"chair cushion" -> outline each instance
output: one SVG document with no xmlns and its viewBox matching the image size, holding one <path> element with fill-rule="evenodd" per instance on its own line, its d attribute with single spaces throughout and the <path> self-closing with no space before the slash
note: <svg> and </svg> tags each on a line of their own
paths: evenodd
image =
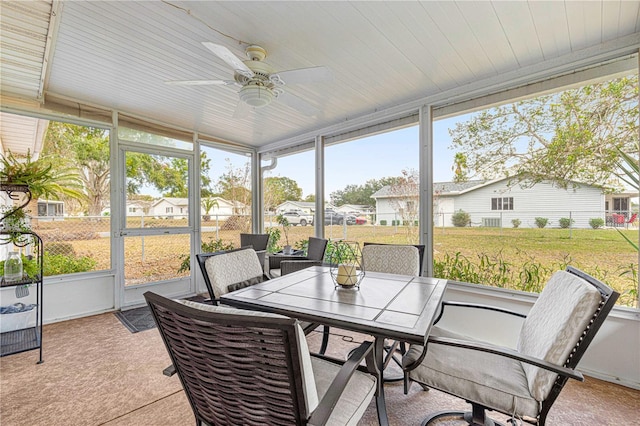
<svg viewBox="0 0 640 426">
<path fill-rule="evenodd" d="M 316 387 L 316 381 L 314 377 L 314 371 L 308 346 L 305 335 L 300 323 L 296 323 L 296 335 L 297 343 L 302 365 L 302 379 L 304 387 L 304 392 L 308 413 L 312 413 L 319 404 L 318 391 Z M 175 300 L 178 302 L 191 307 L 205 311 L 238 315 L 277 318 L 288 318 L 285 316 L 264 312 L 239 309 L 232 307 L 211 305 L 187 300 Z"/>
<path fill-rule="evenodd" d="M 362 257 L 365 271 L 380 272 L 416 276 L 420 276 L 420 264 L 419 251 L 416 247 L 408 245 L 372 245 L 365 245 L 362 250 Z"/>
<path fill-rule="evenodd" d="M 517 348 L 519 352 L 544 360 L 557 365 L 563 365 L 597 310 L 601 300 L 601 294 L 595 287 L 579 277 L 564 271 L 558 271 L 550 279 L 524 321 L 519 337 Z M 531 365 L 523 365 L 530 392 L 539 402 L 546 398 L 550 391 L 557 375 L 553 373 Z"/>
<path fill-rule="evenodd" d="M 326 424 L 334 426 L 357 425 L 359 420 L 363 415 L 375 393 L 376 387 L 376 382 L 372 375 L 356 371 L 350 380 L 331 414 Z M 321 399 L 326 393 L 330 385 L 340 370 L 341 366 L 320 358 L 312 357 L 311 358 L 318 394 Z"/>
<path fill-rule="evenodd" d="M 436 344 L 429 344 L 426 356 L 421 364 L 408 374 L 411 379 L 475 403 L 522 416 L 536 417 L 539 411 L 539 403 L 530 395 L 527 379 L 520 362 L 509 358 L 478 351 Z M 448 337 L 465 340 L 474 340 L 468 337 L 434 326 L 431 331 L 432 336 Z M 422 346 L 412 344 L 402 363 L 407 365 L 419 357 L 422 352 Z"/>
<path fill-rule="evenodd" d="M 214 294 L 213 297 L 217 299 L 222 295 L 235 290 L 264 281 L 263 271 L 256 253 L 253 249 L 243 249 L 209 257 L 205 262 L 205 268 L 209 277 Z"/>
</svg>

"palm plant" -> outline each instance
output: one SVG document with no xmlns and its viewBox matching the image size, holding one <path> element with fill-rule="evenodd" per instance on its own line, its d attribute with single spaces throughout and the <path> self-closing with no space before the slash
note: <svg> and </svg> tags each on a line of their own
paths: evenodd
<svg viewBox="0 0 640 426">
<path fill-rule="evenodd" d="M 59 199 L 62 195 L 77 199 L 81 199 L 84 195 L 81 191 L 82 186 L 78 174 L 70 168 L 58 167 L 54 167 L 54 162 L 44 159 L 33 160 L 29 150 L 25 156 L 17 156 L 8 150 L 6 154 L 2 156 L 0 162 L 0 184 L 7 185 L 28 186 L 31 193 L 34 198 L 44 197 L 54 199 Z"/>
</svg>

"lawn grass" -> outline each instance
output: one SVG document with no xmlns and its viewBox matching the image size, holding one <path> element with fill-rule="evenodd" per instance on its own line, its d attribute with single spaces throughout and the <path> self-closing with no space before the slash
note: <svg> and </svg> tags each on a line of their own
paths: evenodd
<svg viewBox="0 0 640 426">
<path fill-rule="evenodd" d="M 481 257 L 506 263 L 516 274 L 525 263 L 542 265 L 541 274 L 550 275 L 551 271 L 563 269 L 570 264 L 606 282 L 622 294 L 618 304 L 629 306 L 637 306 L 637 282 L 628 271 L 638 269 L 638 253 L 615 229 L 532 229 L 526 228 L 510 229 L 472 227 L 460 228 L 434 228 L 434 259 L 440 262 L 457 254 L 478 265 Z M 144 246 L 141 237 L 127 238 L 126 251 L 128 261 L 125 270 L 128 284 L 140 283 L 146 280 L 165 279 L 180 276 L 177 272 L 182 261 L 180 256 L 188 252 L 188 235 L 163 235 L 144 238 Z M 418 240 L 417 228 L 363 225 L 341 226 L 325 226 L 325 236 L 331 240 L 344 239 L 361 243 L 368 242 L 407 244 L 415 244 Z M 108 269 L 110 264 L 110 242 L 108 237 L 70 240 L 77 256 L 89 256 L 97 261 L 96 270 Z M 64 222 L 40 222 L 44 235 L 55 229 L 55 235 L 68 234 L 78 230 L 79 223 L 65 220 Z M 202 236 L 204 241 L 219 238 L 239 247 L 239 230 L 209 230 L 205 227 Z M 314 226 L 289 228 L 289 244 L 298 245 L 314 234 Z M 108 220 L 90 224 L 94 232 L 108 232 Z M 622 231 L 632 240 L 638 241 L 638 229 L 631 229 Z M 286 243 L 283 234 L 278 244 L 282 246 Z M 168 221 L 174 226 L 181 226 L 175 221 Z M 549 276 L 542 276 L 543 283 Z"/>
</svg>

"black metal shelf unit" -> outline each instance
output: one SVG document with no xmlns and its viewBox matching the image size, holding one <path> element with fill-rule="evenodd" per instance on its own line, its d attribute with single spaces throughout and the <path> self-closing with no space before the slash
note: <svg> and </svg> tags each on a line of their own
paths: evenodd
<svg viewBox="0 0 640 426">
<path fill-rule="evenodd" d="M 38 364 L 43 362 L 42 349 L 43 321 L 43 242 L 40 236 L 33 232 L 15 231 L 8 231 L 4 228 L 0 233 L 0 245 L 13 244 L 20 248 L 31 247 L 38 267 L 38 272 L 33 276 L 24 275 L 24 279 L 17 281 L 5 282 L 4 277 L 0 278 L 0 288 L 16 287 L 16 294 L 23 293 L 30 288 L 35 288 L 35 324 L 29 324 L 24 328 L 0 333 L 0 357 L 17 353 L 38 349 L 39 353 Z M 27 201 L 4 215 L 0 220 L 2 222 L 18 210 L 23 208 L 30 202 L 31 194 L 27 186 L 1 184 L 0 189 L 8 194 L 11 199 L 17 199 L 17 193 L 26 193 Z M 25 237 L 16 242 L 16 235 Z M 16 314 L 1 314 L 4 315 L 18 315 Z M 32 295 L 30 300 L 34 299 Z"/>
</svg>

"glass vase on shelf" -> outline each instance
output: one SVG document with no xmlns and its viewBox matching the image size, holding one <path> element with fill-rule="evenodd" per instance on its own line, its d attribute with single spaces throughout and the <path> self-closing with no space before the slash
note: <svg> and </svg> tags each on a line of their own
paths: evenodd
<svg viewBox="0 0 640 426">
<path fill-rule="evenodd" d="M 23 279 L 23 265 L 22 258 L 21 254 L 17 251 L 10 251 L 8 254 L 4 263 L 4 279 L 5 283 L 9 283 L 18 282 Z"/>
</svg>

